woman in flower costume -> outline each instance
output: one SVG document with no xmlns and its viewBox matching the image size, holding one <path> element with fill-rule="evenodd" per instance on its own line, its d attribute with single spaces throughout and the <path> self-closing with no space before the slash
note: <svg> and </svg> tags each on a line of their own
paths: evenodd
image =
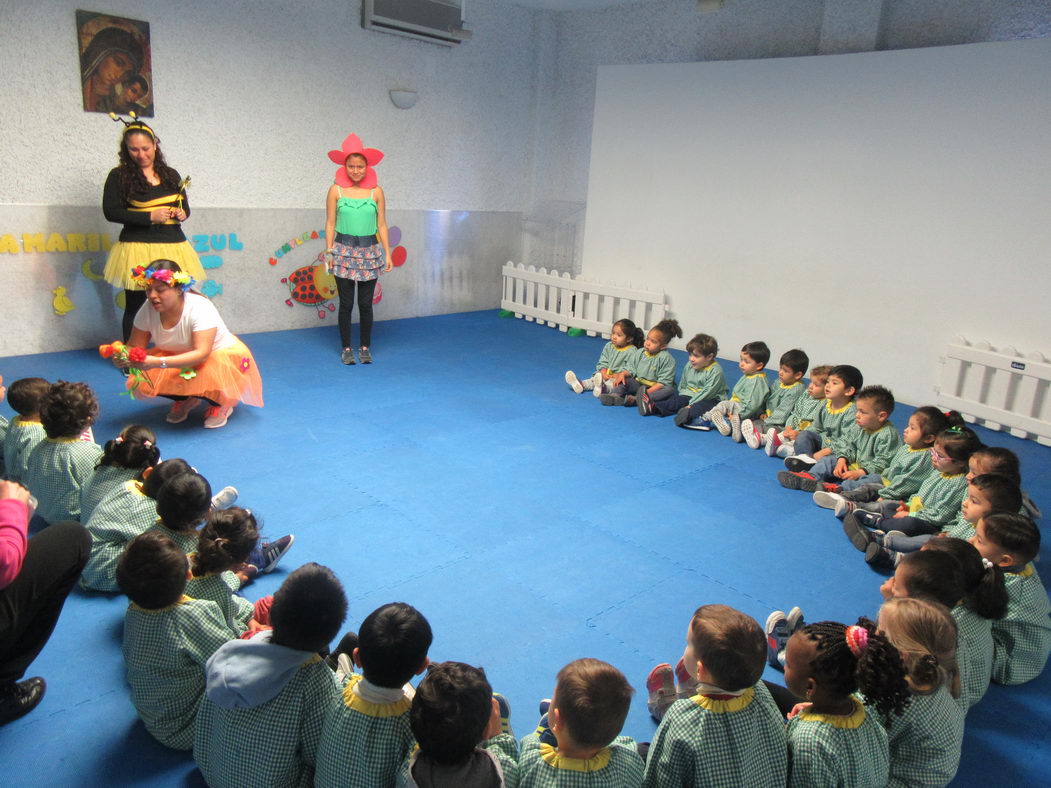
<svg viewBox="0 0 1051 788">
<path fill-rule="evenodd" d="M 139 267 L 133 270 L 134 279 L 146 290 L 147 303 L 138 311 L 127 347 L 101 346 L 102 356 L 111 356 L 114 364 L 129 371 L 127 386 L 135 399 L 160 396 L 175 400 L 166 418 L 169 423 L 181 423 L 202 400 L 210 404 L 203 423 L 206 428 L 223 427 L 238 402 L 263 407 L 262 382 L 251 352 L 238 337 L 229 331 L 214 305 L 205 297 L 191 290 L 195 280 L 171 260 L 155 260 L 146 268 Z"/>
</svg>

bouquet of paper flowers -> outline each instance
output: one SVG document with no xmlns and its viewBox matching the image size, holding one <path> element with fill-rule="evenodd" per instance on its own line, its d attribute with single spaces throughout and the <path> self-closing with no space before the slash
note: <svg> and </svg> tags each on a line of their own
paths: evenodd
<svg viewBox="0 0 1051 788">
<path fill-rule="evenodd" d="M 128 346 L 119 340 L 108 344 L 99 345 L 99 352 L 101 357 L 107 359 L 114 358 L 120 361 L 128 363 L 127 371 L 133 378 L 132 384 L 127 392 L 130 396 L 144 380 L 152 383 L 144 370 L 133 365 L 145 361 L 147 354 L 145 348 Z"/>
</svg>

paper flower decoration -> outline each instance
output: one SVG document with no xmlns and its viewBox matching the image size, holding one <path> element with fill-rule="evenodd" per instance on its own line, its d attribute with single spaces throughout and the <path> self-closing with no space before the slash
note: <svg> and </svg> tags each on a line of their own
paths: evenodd
<svg viewBox="0 0 1051 788">
<path fill-rule="evenodd" d="M 243 357 L 240 362 L 240 368 L 242 372 L 246 372 L 250 367 L 251 363 L 249 357 Z"/>
<path fill-rule="evenodd" d="M 192 367 L 182 367 L 179 372 L 179 376 L 185 380 L 191 380 L 197 376 L 196 370 Z"/>
<path fill-rule="evenodd" d="M 378 182 L 374 168 L 384 157 L 383 152 L 377 149 L 363 147 L 363 143 L 357 135 L 352 133 L 348 135 L 342 143 L 341 150 L 332 150 L 328 152 L 329 159 L 339 165 L 335 178 L 335 184 L 345 188 L 355 186 L 359 188 L 371 189 L 376 187 Z M 356 184 L 351 181 L 344 166 L 349 155 L 354 153 L 362 155 L 366 161 L 366 170 L 364 178 Z"/>
<path fill-rule="evenodd" d="M 188 291 L 197 282 L 189 274 L 181 271 L 177 273 L 167 269 L 154 269 L 152 266 L 148 268 L 137 266 L 132 269 L 132 278 L 142 287 L 146 287 L 150 279 L 163 282 L 171 287 L 177 287 L 184 292 Z"/>
<path fill-rule="evenodd" d="M 145 371 L 132 365 L 145 361 L 147 354 L 145 348 L 128 346 L 119 340 L 109 344 L 99 345 L 99 352 L 100 356 L 107 359 L 113 358 L 128 363 L 127 371 L 132 380 L 127 392 L 130 396 L 143 381 L 152 382 Z"/>
</svg>

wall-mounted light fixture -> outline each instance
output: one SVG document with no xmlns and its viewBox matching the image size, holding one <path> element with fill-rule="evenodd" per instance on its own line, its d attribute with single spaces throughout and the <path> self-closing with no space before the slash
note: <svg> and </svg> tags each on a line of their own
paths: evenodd
<svg viewBox="0 0 1051 788">
<path fill-rule="evenodd" d="M 412 107 L 416 104 L 418 97 L 417 92 L 413 90 L 393 89 L 388 92 L 392 102 L 398 109 L 408 109 Z"/>
</svg>

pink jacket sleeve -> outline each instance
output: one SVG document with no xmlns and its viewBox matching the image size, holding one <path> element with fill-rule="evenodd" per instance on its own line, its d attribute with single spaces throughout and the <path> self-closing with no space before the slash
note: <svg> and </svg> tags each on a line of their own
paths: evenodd
<svg viewBox="0 0 1051 788">
<path fill-rule="evenodd" d="M 11 499 L 1 499 L 0 504 L 0 589 L 6 588 L 19 575 L 27 547 L 28 510 L 24 502 Z"/>
</svg>

